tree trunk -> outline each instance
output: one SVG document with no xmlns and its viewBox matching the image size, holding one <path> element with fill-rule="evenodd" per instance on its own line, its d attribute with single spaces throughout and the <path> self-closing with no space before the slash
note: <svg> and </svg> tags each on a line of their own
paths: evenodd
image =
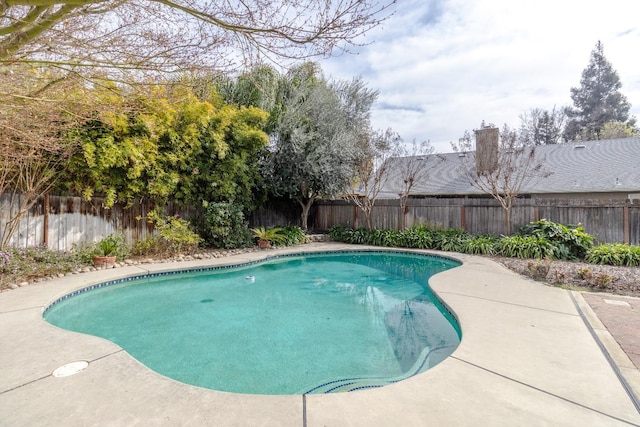
<svg viewBox="0 0 640 427">
<path fill-rule="evenodd" d="M 511 207 L 505 207 L 505 217 L 506 235 L 509 236 L 510 236 L 511 232 Z"/>
<path fill-rule="evenodd" d="M 310 209 L 315 199 L 311 198 L 305 202 L 301 201 L 303 200 L 298 199 L 298 201 L 302 208 L 301 219 L 301 226 L 302 230 L 307 231 L 308 229 L 308 217 Z"/>
<path fill-rule="evenodd" d="M 371 210 L 367 210 L 366 212 L 365 210 L 366 222 L 367 226 L 367 230 L 371 230 L 372 229 L 371 222 Z"/>
<path fill-rule="evenodd" d="M 406 198 L 402 197 L 401 195 L 400 202 L 400 209 L 401 213 L 400 222 L 400 230 L 404 230 L 407 228 L 406 225 L 406 216 L 408 212 Z"/>
</svg>

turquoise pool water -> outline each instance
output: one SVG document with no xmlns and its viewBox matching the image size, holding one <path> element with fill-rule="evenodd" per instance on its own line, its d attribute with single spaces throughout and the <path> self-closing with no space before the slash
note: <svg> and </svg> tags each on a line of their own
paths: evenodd
<svg viewBox="0 0 640 427">
<path fill-rule="evenodd" d="M 432 294 L 426 282 L 431 275 L 459 265 L 456 261 L 443 258 L 401 253 L 377 252 L 347 252 L 281 257 L 245 266 L 140 278 L 83 292 L 55 303 L 43 315 L 48 322 L 65 329 L 103 337 L 117 344 L 150 369 L 181 382 L 222 391 L 256 394 L 297 394 L 348 391 L 382 386 L 422 372 L 443 360 L 455 350 L 460 340 L 460 331 L 454 319 Z"/>
</svg>

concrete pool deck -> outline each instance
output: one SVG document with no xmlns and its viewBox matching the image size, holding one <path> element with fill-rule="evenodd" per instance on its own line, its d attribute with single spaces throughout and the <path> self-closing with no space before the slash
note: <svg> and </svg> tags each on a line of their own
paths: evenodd
<svg viewBox="0 0 640 427">
<path fill-rule="evenodd" d="M 357 392 L 322 395 L 267 396 L 224 393 L 186 385 L 152 372 L 110 341 L 59 329 L 42 320 L 43 310 L 54 300 L 77 289 L 117 278 L 176 269 L 247 262 L 285 253 L 353 249 L 384 249 L 328 243 L 315 243 L 292 248 L 253 252 L 230 257 L 207 260 L 136 265 L 69 276 L 0 293 L 0 426 L 176 425 L 209 426 L 509 426 L 640 426 L 640 412 L 631 396 L 640 390 L 640 375 L 591 311 L 580 293 L 547 286 L 522 278 L 488 259 L 460 254 L 415 251 L 449 256 L 463 261 L 463 265 L 430 278 L 430 286 L 458 317 L 463 333 L 461 344 L 448 359 L 428 371 L 390 386 Z M 58 377 L 51 375 L 56 368 L 74 361 L 88 361 L 89 367 L 73 376 Z"/>
</svg>

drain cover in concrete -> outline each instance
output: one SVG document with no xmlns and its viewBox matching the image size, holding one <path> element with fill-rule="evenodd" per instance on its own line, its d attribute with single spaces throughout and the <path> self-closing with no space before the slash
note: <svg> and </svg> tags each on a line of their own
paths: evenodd
<svg viewBox="0 0 640 427">
<path fill-rule="evenodd" d="M 623 306 L 630 307 L 630 304 L 627 302 L 618 300 L 614 300 L 604 299 L 604 302 L 608 304 L 613 305 Z"/>
<path fill-rule="evenodd" d="M 75 361 L 77 362 L 72 362 L 64 365 L 54 370 L 52 374 L 55 377 L 65 377 L 73 375 L 83 370 L 88 367 L 89 363 L 85 361 Z"/>
</svg>

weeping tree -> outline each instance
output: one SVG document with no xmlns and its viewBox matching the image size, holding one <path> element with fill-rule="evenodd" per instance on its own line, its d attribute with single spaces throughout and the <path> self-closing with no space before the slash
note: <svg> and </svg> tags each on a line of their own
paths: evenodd
<svg viewBox="0 0 640 427">
<path fill-rule="evenodd" d="M 316 200 L 323 198 L 334 198 L 346 192 L 352 182 L 356 165 L 362 152 L 363 129 L 369 130 L 369 110 L 378 93 L 367 89 L 359 78 L 349 82 L 329 82 L 323 77 L 317 64 L 306 63 L 293 69 L 283 77 L 279 90 L 281 103 L 275 110 L 273 128 L 270 133 L 271 142 L 269 152 L 264 163 L 264 173 L 269 187 L 276 196 L 286 196 L 297 202 L 302 208 L 301 225 L 304 230 L 308 228 L 308 217 L 311 207 Z"/>
</svg>

